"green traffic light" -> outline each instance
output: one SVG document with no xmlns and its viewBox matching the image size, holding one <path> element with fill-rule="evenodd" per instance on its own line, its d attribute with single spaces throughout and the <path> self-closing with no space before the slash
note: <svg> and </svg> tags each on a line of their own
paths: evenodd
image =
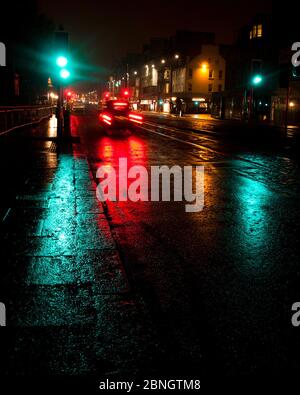
<svg viewBox="0 0 300 395">
<path fill-rule="evenodd" d="M 255 75 L 252 80 L 253 84 L 255 85 L 259 85 L 261 83 L 263 79 L 261 75 Z"/>
<path fill-rule="evenodd" d="M 66 79 L 70 77 L 70 72 L 66 69 L 62 69 L 60 72 L 60 76 L 62 79 Z"/>
<path fill-rule="evenodd" d="M 65 67 L 67 65 L 68 61 L 68 59 L 64 56 L 59 56 L 58 58 L 57 56 L 56 62 L 57 66 L 61 67 Z"/>
</svg>

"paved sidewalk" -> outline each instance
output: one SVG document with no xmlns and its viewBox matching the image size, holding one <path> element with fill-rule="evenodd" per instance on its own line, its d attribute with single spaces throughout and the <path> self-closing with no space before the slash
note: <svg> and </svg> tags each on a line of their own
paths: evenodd
<svg viewBox="0 0 300 395">
<path fill-rule="evenodd" d="M 0 272 L 0 301 L 6 303 L 7 317 L 7 352 L 4 369 L 5 374 L 108 374 L 126 369 L 137 369 L 145 347 L 141 345 L 147 336 L 142 325 L 136 324 L 144 320 L 134 299 L 102 206 L 96 199 L 95 190 L 96 186 L 79 143 L 75 141 L 72 146 L 59 153 L 55 142 L 35 148 L 33 165 L 27 172 L 27 179 L 7 210 L 1 225 L 2 241 L 2 262 Z M 45 137 L 46 128 L 42 125 L 34 139 Z"/>
<path fill-rule="evenodd" d="M 177 115 L 164 112 L 146 111 L 142 111 L 144 115 L 153 116 L 162 116 L 168 118 L 177 118 L 175 119 L 182 118 L 192 118 L 200 120 L 205 120 L 205 121 L 209 120 L 220 121 L 219 119 L 214 118 L 209 114 L 183 114 L 183 116 L 181 117 L 177 116 Z"/>
<path fill-rule="evenodd" d="M 281 126 L 277 125 L 260 122 L 252 121 L 248 122 L 236 119 L 222 119 L 213 117 L 209 114 L 185 114 L 180 117 L 174 114 L 166 113 L 162 112 L 148 111 L 143 111 L 143 115 L 150 117 L 157 118 L 174 121 L 185 121 L 198 122 L 198 120 L 200 124 L 210 124 L 220 128 L 224 127 L 231 128 L 245 128 L 262 130 L 278 131 L 282 131 L 286 130 L 283 124 Z M 289 134 L 295 133 L 299 134 L 300 130 L 300 125 L 288 125 L 287 130 Z"/>
</svg>

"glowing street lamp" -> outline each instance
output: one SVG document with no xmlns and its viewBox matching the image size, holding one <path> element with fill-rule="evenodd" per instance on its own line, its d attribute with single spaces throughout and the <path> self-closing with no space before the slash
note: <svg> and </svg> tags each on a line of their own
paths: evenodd
<svg viewBox="0 0 300 395">
<path fill-rule="evenodd" d="M 206 72 L 208 68 L 207 62 L 206 64 L 205 62 L 201 64 L 201 70 L 202 72 Z"/>
</svg>

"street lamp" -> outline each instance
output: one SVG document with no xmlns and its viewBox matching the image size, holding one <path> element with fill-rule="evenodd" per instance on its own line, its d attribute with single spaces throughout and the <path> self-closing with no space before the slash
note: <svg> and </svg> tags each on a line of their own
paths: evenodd
<svg viewBox="0 0 300 395">
<path fill-rule="evenodd" d="M 163 64 L 165 64 L 165 59 L 162 59 L 161 62 Z"/>
<path fill-rule="evenodd" d="M 175 59 L 179 59 L 179 54 L 176 54 L 174 55 Z"/>
<path fill-rule="evenodd" d="M 201 70 L 202 72 L 206 72 L 208 67 L 207 62 L 206 64 L 205 62 L 201 64 Z"/>
</svg>

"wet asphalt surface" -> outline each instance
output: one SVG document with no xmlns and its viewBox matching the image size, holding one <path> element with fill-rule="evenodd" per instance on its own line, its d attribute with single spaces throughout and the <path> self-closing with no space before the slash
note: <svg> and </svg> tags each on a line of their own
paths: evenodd
<svg viewBox="0 0 300 395">
<path fill-rule="evenodd" d="M 82 211 L 76 209 L 76 223 L 71 222 L 74 214 L 66 212 L 65 207 L 54 217 L 55 229 L 60 220 L 66 233 L 77 235 L 58 251 L 56 247 L 46 246 L 47 254 L 40 250 L 40 240 L 22 246 L 22 226 L 17 233 L 21 247 L 19 254 L 10 244 L 17 221 L 13 219 L 9 229 L 4 225 L 4 250 L 3 283 L 0 301 L 6 301 L 11 308 L 18 306 L 11 319 L 12 332 L 8 336 L 9 363 L 4 374 L 20 374 L 83 375 L 116 377 L 120 375 L 182 378 L 187 377 L 205 379 L 222 377 L 251 379 L 260 375 L 277 377 L 298 373 L 300 368 L 299 352 L 300 331 L 291 324 L 291 305 L 300 299 L 299 240 L 299 135 L 293 130 L 286 134 L 277 130 L 243 128 L 238 124 L 229 125 L 220 121 L 203 121 L 191 118 L 180 119 L 146 115 L 145 124 L 128 135 L 107 135 L 99 127 L 96 114 L 74 116 L 72 120 L 75 143 L 69 153 L 59 154 L 49 139 L 43 140 L 29 139 L 25 132 L 22 144 L 10 140 L 2 151 L 2 169 L 9 155 L 10 160 L 3 177 L 4 192 L 1 198 L 2 222 L 7 221 L 7 209 L 20 193 L 27 195 L 26 185 L 31 185 L 33 169 L 41 162 L 41 151 L 47 152 L 40 167 L 45 188 L 32 189 L 30 194 L 47 193 L 47 183 L 54 182 L 52 188 L 66 188 L 61 182 L 67 169 L 72 179 L 79 177 L 79 188 L 74 187 L 63 202 L 73 205 L 73 192 Z M 86 208 L 95 200 L 95 188 L 86 183 L 96 179 L 97 167 L 110 164 L 118 171 L 119 157 L 127 157 L 128 166 L 142 165 L 149 169 L 151 165 L 202 165 L 205 170 L 205 203 L 202 212 L 185 213 L 185 202 L 107 202 L 103 208 Z M 46 226 L 53 195 L 44 196 L 37 205 L 45 210 L 38 219 L 44 221 L 42 230 L 57 243 L 59 235 Z M 38 262 L 45 254 L 50 260 L 43 273 Z M 90 223 L 107 236 L 96 240 Z M 26 309 L 21 310 L 22 300 L 28 301 Z M 101 269 L 95 271 L 95 262 L 101 262 Z M 58 304 L 62 306 L 59 312 L 52 306 Z M 24 220 L 28 214 L 21 205 Z M 110 280 L 106 276 L 107 271 L 112 272 Z M 35 288 L 28 293 L 32 282 Z"/>
<path fill-rule="evenodd" d="M 205 165 L 205 207 L 200 213 L 185 213 L 183 202 L 111 202 L 107 204 L 108 218 L 130 281 L 134 290 L 144 302 L 149 312 L 161 353 L 161 367 L 156 371 L 180 374 L 197 373 L 203 376 L 210 375 L 249 376 L 298 372 L 300 367 L 298 355 L 299 335 L 291 323 L 291 304 L 299 298 L 299 256 L 297 252 L 299 241 L 299 163 L 297 159 L 299 135 L 277 131 L 242 129 L 239 124 L 226 128 L 221 122 L 146 116 L 145 129 L 138 130 L 128 137 L 110 137 L 103 134 L 92 120 L 81 118 L 78 125 L 83 145 L 94 173 L 99 165 L 112 165 L 117 169 L 119 157 L 127 157 L 129 165 Z"/>
</svg>

